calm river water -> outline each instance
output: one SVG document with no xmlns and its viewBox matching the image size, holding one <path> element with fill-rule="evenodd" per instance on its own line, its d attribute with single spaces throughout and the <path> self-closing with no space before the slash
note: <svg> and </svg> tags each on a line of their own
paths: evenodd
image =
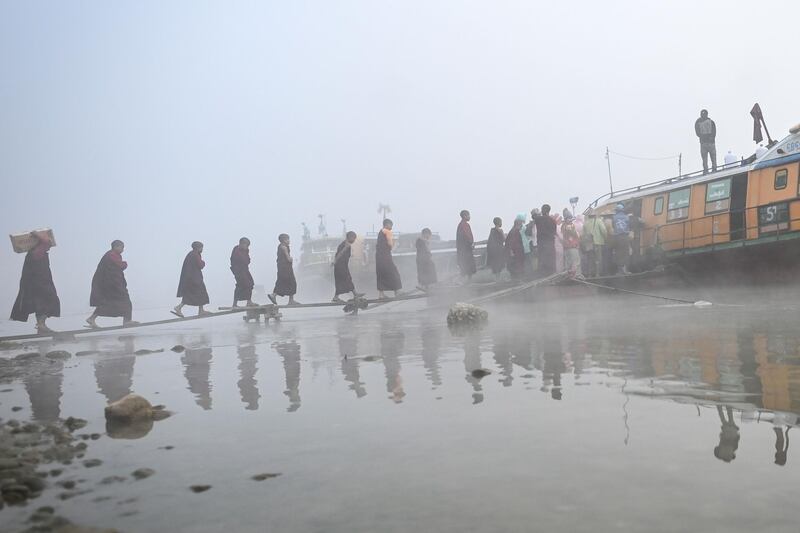
<svg viewBox="0 0 800 533">
<path fill-rule="evenodd" d="M 102 459 L 100 467 L 68 466 L 60 479 L 75 479 L 86 492 L 63 502 L 54 486 L 26 506 L 0 509 L 0 522 L 19 530 L 33 510 L 45 504 L 76 523 L 129 531 L 256 532 L 560 531 L 569 532 L 626 531 L 798 531 L 796 504 L 800 482 L 800 451 L 793 448 L 800 403 L 800 334 L 797 305 L 742 299 L 735 305 L 708 308 L 663 305 L 657 300 L 614 297 L 584 305 L 580 300 L 556 306 L 517 304 L 491 308 L 490 324 L 480 332 L 454 336 L 445 325 L 443 312 L 424 312 L 410 304 L 353 318 L 291 309 L 279 325 L 248 324 L 231 316 L 139 331 L 130 337 L 109 334 L 68 343 L 29 345 L 28 350 L 100 351 L 50 363 L 45 369 L 0 382 L 0 418 L 41 421 L 77 416 L 90 421 L 83 432 L 104 434 L 90 443 L 86 458 Z M 115 438 L 105 434 L 104 405 L 134 391 L 174 412 L 138 438 Z M 134 482 L 129 473 L 144 466 L 157 471 L 152 477 Z M 250 477 L 261 472 L 281 475 L 258 483 Z M 98 481 L 116 474 L 127 480 L 109 485 Z M 195 495 L 189 485 L 210 484 L 210 490 Z M 163 348 L 164 352 L 135 356 L 135 350 Z M 22 349 L 0 351 L 0 357 L 16 356 Z M 189 348 L 181 354 L 169 350 L 177 343 Z"/>
</svg>

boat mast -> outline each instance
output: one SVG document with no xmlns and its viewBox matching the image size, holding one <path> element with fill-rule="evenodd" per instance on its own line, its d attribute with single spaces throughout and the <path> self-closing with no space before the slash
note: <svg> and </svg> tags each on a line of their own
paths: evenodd
<svg viewBox="0 0 800 533">
<path fill-rule="evenodd" d="M 606 154 L 605 156 L 607 160 L 608 166 L 609 183 L 611 196 L 613 196 L 613 187 L 611 169 L 610 155 L 610 151 L 608 147 L 606 149 Z"/>
</svg>

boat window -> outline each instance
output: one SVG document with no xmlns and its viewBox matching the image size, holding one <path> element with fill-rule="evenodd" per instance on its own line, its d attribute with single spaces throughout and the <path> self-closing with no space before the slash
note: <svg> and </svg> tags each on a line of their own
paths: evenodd
<svg viewBox="0 0 800 533">
<path fill-rule="evenodd" d="M 761 206 L 758 209 L 759 235 L 772 234 L 776 234 L 789 229 L 790 216 L 789 203 L 780 203 L 771 205 Z"/>
<path fill-rule="evenodd" d="M 688 218 L 688 209 L 690 202 L 690 188 L 687 188 L 670 192 L 668 197 L 667 216 L 667 221 L 673 221 Z"/>
<path fill-rule="evenodd" d="M 707 183 L 706 197 L 705 214 L 712 214 L 729 210 L 730 204 L 731 178 L 715 181 Z"/>
<path fill-rule="evenodd" d="M 654 205 L 654 215 L 659 215 L 663 213 L 664 201 L 664 197 L 662 196 L 658 196 L 660 197 L 655 198 Z"/>
<path fill-rule="evenodd" d="M 776 171 L 774 181 L 774 189 L 776 190 L 785 189 L 787 185 L 788 179 L 788 169 L 781 169 Z"/>
</svg>

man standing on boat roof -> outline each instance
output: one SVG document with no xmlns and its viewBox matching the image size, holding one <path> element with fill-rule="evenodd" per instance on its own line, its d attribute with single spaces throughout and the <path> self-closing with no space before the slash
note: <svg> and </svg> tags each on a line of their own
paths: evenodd
<svg viewBox="0 0 800 533">
<path fill-rule="evenodd" d="M 97 328 L 96 318 L 101 317 L 123 317 L 123 326 L 135 325 L 139 323 L 132 320 L 132 305 L 124 272 L 129 264 L 121 258 L 124 250 L 124 243 L 120 240 L 114 240 L 111 244 L 111 249 L 104 254 L 99 263 L 93 278 L 90 299 L 90 305 L 96 309 L 86 321 L 90 328 Z"/>
<path fill-rule="evenodd" d="M 239 240 L 239 244 L 233 248 L 230 260 L 230 268 L 235 278 L 236 282 L 232 307 L 237 307 L 239 301 L 246 300 L 248 308 L 256 305 L 252 300 L 252 293 L 254 286 L 254 281 L 249 269 L 250 259 L 249 251 L 250 241 L 247 237 L 243 237 Z"/>
<path fill-rule="evenodd" d="M 35 314 L 37 332 L 41 334 L 53 331 L 45 324 L 47 317 L 60 317 L 60 301 L 55 288 L 51 272 L 48 251 L 53 246 L 47 232 L 34 232 L 30 235 L 36 238 L 37 244 L 27 252 L 23 266 L 20 282 L 18 295 L 11 312 L 11 320 L 27 322 L 30 314 Z"/>
<path fill-rule="evenodd" d="M 468 210 L 462 210 L 460 213 L 461 220 L 457 228 L 456 243 L 458 264 L 461 275 L 469 282 L 471 278 L 476 272 L 476 266 L 473 252 L 474 248 L 474 239 L 470 224 L 470 214 Z"/>
<path fill-rule="evenodd" d="M 710 156 L 712 167 L 712 173 L 717 170 L 715 141 L 716 133 L 716 126 L 714 121 L 709 118 L 707 110 L 703 109 L 695 123 L 695 130 L 700 142 L 701 152 L 701 156 L 703 164 L 703 174 L 708 174 L 708 156 Z"/>
<path fill-rule="evenodd" d="M 205 285 L 202 271 L 205 266 L 205 262 L 202 258 L 203 246 L 202 242 L 196 241 L 191 244 L 191 249 L 185 257 L 182 267 L 176 296 L 182 298 L 181 303 L 174 308 L 172 313 L 180 317 L 184 317 L 182 310 L 185 305 L 198 306 L 198 315 L 209 315 L 210 313 L 203 308 L 209 303 L 209 296 Z"/>
</svg>

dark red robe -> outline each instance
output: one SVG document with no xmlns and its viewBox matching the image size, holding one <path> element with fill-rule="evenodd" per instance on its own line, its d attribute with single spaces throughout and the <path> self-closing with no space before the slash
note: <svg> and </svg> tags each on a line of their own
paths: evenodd
<svg viewBox="0 0 800 533">
<path fill-rule="evenodd" d="M 418 280 L 419 284 L 424 287 L 437 283 L 437 273 L 435 264 L 432 258 L 432 253 L 430 249 L 428 241 L 422 238 L 418 238 L 416 242 L 416 261 Z"/>
<path fill-rule="evenodd" d="M 384 228 L 378 234 L 376 245 L 376 265 L 377 287 L 378 291 L 387 291 L 385 290 L 397 291 L 402 288 L 402 281 L 398 270 L 392 259 L 392 253 Z"/>
<path fill-rule="evenodd" d="M 337 254 L 338 258 L 334 262 L 334 272 L 335 292 L 336 296 L 354 291 L 355 289 L 351 274 L 349 268 L 349 262 L 352 252 L 351 247 L 345 240 L 337 247 Z"/>
<path fill-rule="evenodd" d="M 523 275 L 525 271 L 525 260 L 526 256 L 524 250 L 520 228 L 513 227 L 507 234 L 505 242 L 505 249 L 507 257 L 507 267 L 512 277 L 519 277 Z"/>
<path fill-rule="evenodd" d="M 209 298 L 205 284 L 202 269 L 206 266 L 200 253 L 192 249 L 186 256 L 182 268 L 177 293 L 177 297 L 181 297 L 183 305 L 196 306 L 202 306 L 209 303 Z"/>
<path fill-rule="evenodd" d="M 236 284 L 234 295 L 235 301 L 251 300 L 254 285 L 254 281 L 249 269 L 250 259 L 249 250 L 243 249 L 237 245 L 233 248 L 230 260 L 231 264 L 230 268 L 235 278 Z"/>
<path fill-rule="evenodd" d="M 506 267 L 507 257 L 507 252 L 505 248 L 505 238 L 503 234 L 503 230 L 499 228 L 493 227 L 490 231 L 489 237 L 487 241 L 487 266 L 491 269 L 494 274 L 498 274 Z"/>
<path fill-rule="evenodd" d="M 474 237 L 470 225 L 466 220 L 462 220 L 457 227 L 456 243 L 458 264 L 461 275 L 465 276 L 469 276 L 476 273 L 476 266 L 473 253 L 474 243 Z"/>
<path fill-rule="evenodd" d="M 48 252 L 51 247 L 51 243 L 40 236 L 40 243 L 26 254 L 21 276 L 18 295 L 11 312 L 11 320 L 26 322 L 32 313 L 39 317 L 60 317 L 60 301 L 55 288 L 51 272 Z"/>
<path fill-rule="evenodd" d="M 297 284 L 292 263 L 287 256 L 290 254 L 290 248 L 288 245 L 280 244 L 277 249 L 277 279 L 273 291 L 274 294 L 280 296 L 294 296 L 297 291 Z M 285 252 L 283 249 L 285 246 Z"/>
<path fill-rule="evenodd" d="M 130 320 L 132 313 L 132 305 L 128 291 L 124 271 L 128 266 L 119 253 L 110 249 L 101 259 L 92 280 L 92 286 L 90 298 L 90 305 L 96 308 L 95 315 L 109 317 L 122 317 L 126 320 Z"/>
</svg>

